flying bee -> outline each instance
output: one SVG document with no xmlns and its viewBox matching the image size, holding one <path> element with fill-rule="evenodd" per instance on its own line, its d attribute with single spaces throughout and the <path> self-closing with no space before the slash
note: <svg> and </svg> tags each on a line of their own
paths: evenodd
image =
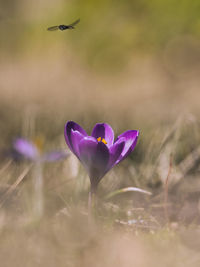
<svg viewBox="0 0 200 267">
<path fill-rule="evenodd" d="M 74 26 L 80 22 L 80 19 L 77 20 L 72 23 L 68 25 L 64 25 L 54 26 L 47 28 L 47 30 L 52 31 L 59 30 L 63 31 L 64 30 L 71 29 L 75 29 L 75 27 Z"/>
</svg>

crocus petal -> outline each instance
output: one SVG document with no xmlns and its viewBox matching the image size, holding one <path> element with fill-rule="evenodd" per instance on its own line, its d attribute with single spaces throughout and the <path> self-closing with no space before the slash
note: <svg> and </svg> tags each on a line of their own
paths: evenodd
<svg viewBox="0 0 200 267">
<path fill-rule="evenodd" d="M 114 134 L 113 130 L 110 125 L 109 125 L 105 123 L 99 123 L 94 126 L 91 136 L 92 135 L 95 139 L 96 137 L 96 139 L 100 137 L 106 141 L 109 148 L 113 143 L 114 139 Z"/>
<path fill-rule="evenodd" d="M 61 160 L 69 156 L 69 152 L 65 151 L 53 151 L 55 152 L 51 152 L 44 154 L 41 160 L 47 162 L 52 162 Z"/>
<path fill-rule="evenodd" d="M 69 147 L 73 153 L 75 153 L 73 148 L 73 144 L 71 139 L 72 130 L 75 131 L 76 131 L 83 135 L 83 136 L 87 136 L 87 134 L 83 128 L 81 126 L 76 123 L 72 121 L 68 121 L 66 125 L 65 126 L 65 132 L 64 130 L 65 138 L 66 142 Z"/>
<path fill-rule="evenodd" d="M 114 166 L 119 158 L 120 157 L 125 145 L 125 138 L 121 137 L 123 138 L 121 138 L 112 145 L 109 150 L 110 154 L 109 162 L 107 170 L 108 171 Z"/>
<path fill-rule="evenodd" d="M 28 140 L 21 138 L 17 139 L 14 143 L 14 147 L 16 151 L 27 158 L 32 160 L 36 160 L 39 156 L 39 152 L 37 148 L 33 143 L 28 141 Z"/>
<path fill-rule="evenodd" d="M 125 145 L 119 158 L 116 162 L 116 164 L 123 160 L 126 157 L 133 151 L 136 145 L 139 134 L 139 131 L 135 130 L 130 130 L 121 134 L 116 140 L 116 142 L 122 138 L 125 139 Z"/>
<path fill-rule="evenodd" d="M 77 131 L 71 130 L 71 138 L 72 150 L 75 155 L 79 158 L 79 145 L 80 141 L 84 138 L 84 135 Z"/>
<path fill-rule="evenodd" d="M 108 148 L 104 143 L 100 142 L 97 141 L 94 137 L 88 136 L 89 137 L 84 137 L 80 142 L 79 147 L 80 159 L 83 164 L 87 170 L 89 174 L 91 182 L 92 187 L 96 187 L 98 183 L 105 173 L 106 171 L 109 160 L 109 152 Z"/>
</svg>

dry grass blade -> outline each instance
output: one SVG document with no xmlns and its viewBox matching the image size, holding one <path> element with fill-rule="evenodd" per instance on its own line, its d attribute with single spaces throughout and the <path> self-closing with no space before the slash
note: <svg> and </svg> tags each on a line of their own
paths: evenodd
<svg viewBox="0 0 200 267">
<path fill-rule="evenodd" d="M 192 169 L 199 163 L 200 157 L 200 146 L 199 146 L 194 150 L 181 161 L 177 167 L 178 174 L 176 178 L 177 179 L 173 181 L 173 188 L 174 190 L 178 187 L 180 183 L 182 183 L 183 178 L 187 176 Z"/>
<path fill-rule="evenodd" d="M 7 168 L 11 165 L 12 161 L 13 160 L 9 160 L 0 170 L 0 175 L 7 169 L 9 169 Z"/>
<path fill-rule="evenodd" d="M 5 193 L 2 198 L 1 202 L 0 203 L 0 208 L 1 208 L 9 196 L 16 188 L 22 181 L 28 173 L 30 170 L 32 166 L 32 164 L 30 165 L 26 168 L 25 169 L 17 179 L 14 184 L 10 186 L 10 187 Z"/>
<path fill-rule="evenodd" d="M 200 158 L 200 146 L 198 147 L 194 150 L 180 163 L 178 167 L 181 171 L 184 177 L 191 169 L 192 169 Z"/>
<path fill-rule="evenodd" d="M 167 176 L 165 183 L 165 187 L 164 198 L 164 208 L 165 216 L 167 223 L 169 223 L 169 219 L 168 208 L 168 192 L 169 178 L 171 173 L 172 167 L 172 155 L 170 155 L 170 161 L 169 168 Z"/>
</svg>

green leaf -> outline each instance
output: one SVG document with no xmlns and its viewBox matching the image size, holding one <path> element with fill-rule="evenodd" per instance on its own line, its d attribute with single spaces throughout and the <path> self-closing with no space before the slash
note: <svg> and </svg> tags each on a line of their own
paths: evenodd
<svg viewBox="0 0 200 267">
<path fill-rule="evenodd" d="M 125 193 L 128 192 L 137 192 L 146 194 L 151 195 L 152 195 L 152 193 L 148 191 L 135 187 L 127 187 L 125 188 L 124 188 L 114 191 L 110 193 L 105 196 L 105 199 L 109 199 L 119 194 Z"/>
</svg>

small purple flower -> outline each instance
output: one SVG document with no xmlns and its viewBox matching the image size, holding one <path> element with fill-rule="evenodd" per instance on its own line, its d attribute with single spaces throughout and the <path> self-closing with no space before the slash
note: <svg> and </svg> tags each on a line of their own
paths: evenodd
<svg viewBox="0 0 200 267">
<path fill-rule="evenodd" d="M 35 143 L 28 140 L 24 138 L 19 138 L 15 140 L 14 144 L 14 148 L 19 154 L 32 161 L 49 162 L 57 161 L 62 159 L 68 156 L 69 154 L 69 153 L 65 151 L 61 151 L 57 150 L 58 151 L 53 151 L 46 153 L 41 153 L 41 151 L 40 149 Z"/>
<path fill-rule="evenodd" d="M 130 130 L 125 132 L 118 136 L 114 143 L 114 133 L 112 129 L 108 124 L 104 123 L 99 123 L 94 126 L 91 136 L 88 135 L 83 128 L 76 123 L 72 121 L 68 121 L 65 127 L 65 136 L 66 142 L 70 149 L 77 157 L 85 167 L 89 175 L 91 184 L 91 192 L 94 193 L 96 192 L 98 184 L 103 177 L 109 170 L 128 156 L 134 149 L 136 145 L 139 133 L 139 131 L 135 130 Z"/>
<path fill-rule="evenodd" d="M 43 143 L 43 139 L 41 138 L 36 138 L 34 143 L 26 139 L 22 138 L 17 138 L 19 139 L 16 139 L 13 145 L 15 151 L 19 154 L 33 162 L 33 172 L 34 182 L 33 187 L 34 185 L 34 191 L 33 189 L 34 194 L 33 199 L 34 199 L 33 206 L 33 218 L 38 220 L 39 219 L 43 216 L 44 212 L 44 197 L 43 190 L 44 186 L 43 171 L 43 163 L 46 162 L 51 162 L 63 159 L 69 155 L 69 153 L 64 151 L 54 151 L 47 153 L 42 153 Z"/>
</svg>

